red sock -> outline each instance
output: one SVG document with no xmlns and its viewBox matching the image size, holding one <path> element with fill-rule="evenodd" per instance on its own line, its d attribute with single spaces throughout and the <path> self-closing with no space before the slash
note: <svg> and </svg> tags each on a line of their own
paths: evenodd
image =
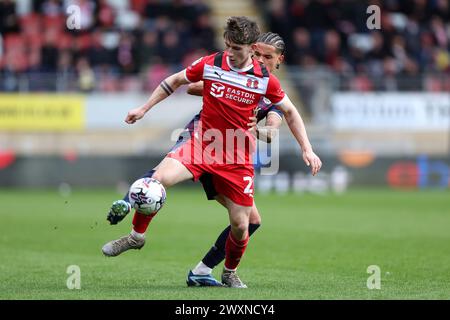
<svg viewBox="0 0 450 320">
<path fill-rule="evenodd" d="M 248 243 L 249 237 L 248 232 L 246 237 L 243 241 L 236 240 L 231 231 L 230 232 L 225 244 L 225 262 L 224 264 L 226 268 L 231 270 L 236 269 L 246 249 Z"/>
<path fill-rule="evenodd" d="M 156 214 L 157 213 L 149 214 L 151 215 L 146 215 L 139 213 L 136 211 L 134 215 L 132 225 L 133 223 L 133 230 L 138 233 L 145 233 L 151 221 Z"/>
</svg>

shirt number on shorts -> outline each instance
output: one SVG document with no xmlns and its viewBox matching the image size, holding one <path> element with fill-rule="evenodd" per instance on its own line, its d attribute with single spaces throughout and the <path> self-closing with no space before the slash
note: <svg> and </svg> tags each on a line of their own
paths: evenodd
<svg viewBox="0 0 450 320">
<path fill-rule="evenodd" d="M 246 194 L 250 194 L 250 196 L 253 192 L 252 186 L 253 182 L 253 181 L 252 177 L 248 176 L 244 177 L 243 176 L 243 180 L 248 182 L 247 186 L 245 187 L 244 192 Z"/>
</svg>

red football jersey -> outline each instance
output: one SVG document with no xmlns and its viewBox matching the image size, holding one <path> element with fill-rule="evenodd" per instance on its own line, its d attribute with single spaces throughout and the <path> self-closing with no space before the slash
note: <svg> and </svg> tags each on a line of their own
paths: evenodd
<svg viewBox="0 0 450 320">
<path fill-rule="evenodd" d="M 255 140 L 248 130 L 249 117 L 253 116 L 260 100 L 263 96 L 270 100 L 274 105 L 280 104 L 285 96 L 278 79 L 267 71 L 264 65 L 253 59 L 252 64 L 244 69 L 236 69 L 230 63 L 226 51 L 201 58 L 196 61 L 184 71 L 186 79 L 191 82 L 204 81 L 203 98 L 203 105 L 201 117 L 201 126 L 202 142 L 204 147 L 213 141 L 223 143 L 223 151 L 234 153 L 233 157 L 237 156 L 242 161 L 243 156 L 247 162 L 250 158 L 250 154 L 254 151 Z M 249 146 L 244 148 L 234 139 L 235 143 L 231 143 L 229 137 L 233 134 L 240 137 L 244 135 L 249 142 Z"/>
</svg>

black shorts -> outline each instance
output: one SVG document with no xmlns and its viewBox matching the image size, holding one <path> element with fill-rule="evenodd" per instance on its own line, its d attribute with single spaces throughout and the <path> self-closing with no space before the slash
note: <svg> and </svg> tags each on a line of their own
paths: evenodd
<svg viewBox="0 0 450 320">
<path fill-rule="evenodd" d="M 206 194 L 208 200 L 215 200 L 215 198 L 218 194 L 218 193 L 214 187 L 212 179 L 212 175 L 208 173 L 205 173 L 201 175 L 199 179 L 202 184 L 204 190 Z"/>
</svg>

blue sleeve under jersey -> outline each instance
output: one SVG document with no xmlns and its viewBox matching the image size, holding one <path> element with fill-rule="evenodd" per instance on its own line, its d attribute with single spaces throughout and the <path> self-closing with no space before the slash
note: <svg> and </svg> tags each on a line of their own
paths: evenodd
<svg viewBox="0 0 450 320">
<path fill-rule="evenodd" d="M 269 105 L 271 106 L 263 107 L 259 108 L 259 109 L 256 116 L 257 118 L 257 122 L 259 122 L 265 118 L 266 118 L 269 112 L 274 112 L 278 114 L 282 119 L 283 117 L 283 112 L 273 105 Z"/>
<path fill-rule="evenodd" d="M 268 113 L 270 112 L 274 112 L 277 113 L 283 120 L 283 113 L 277 106 L 273 105 L 269 108 Z"/>
</svg>

